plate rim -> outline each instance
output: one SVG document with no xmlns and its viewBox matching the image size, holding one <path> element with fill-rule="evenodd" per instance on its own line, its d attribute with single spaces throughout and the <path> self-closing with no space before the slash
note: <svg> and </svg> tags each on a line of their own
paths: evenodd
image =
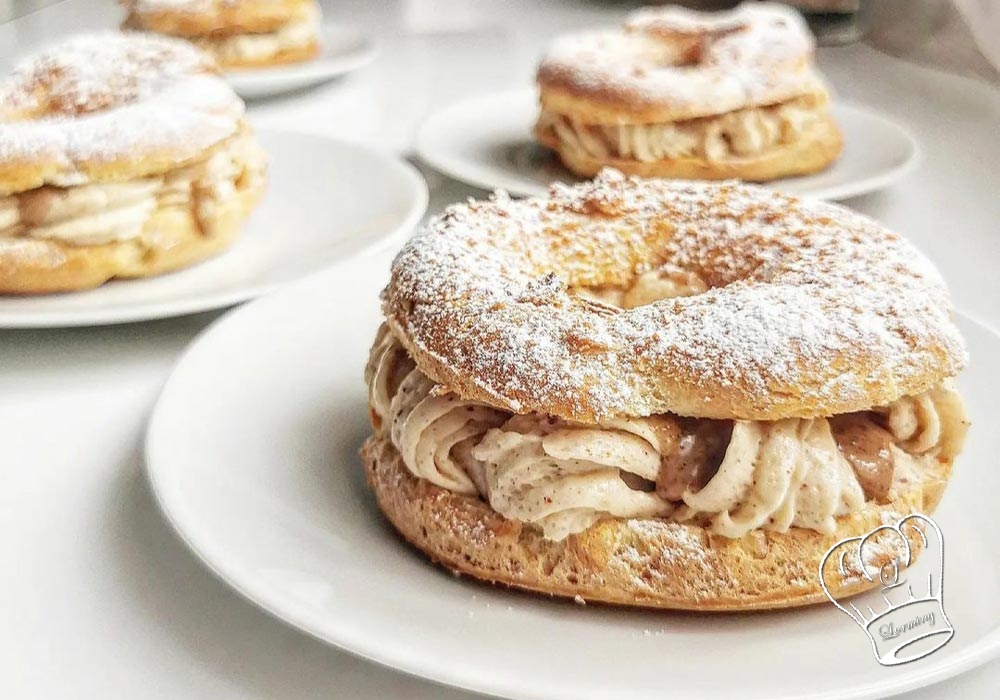
<svg viewBox="0 0 1000 700">
<path fill-rule="evenodd" d="M 224 72 L 223 76 L 237 93 L 246 92 L 247 99 L 256 99 L 310 87 L 357 70 L 373 62 L 380 52 L 379 42 L 359 26 L 326 21 L 319 28 L 320 52 L 314 57 L 306 61 L 268 66 L 232 69 Z M 329 56 L 324 54 L 323 42 L 336 35 L 340 38 L 356 39 L 360 44 L 355 51 Z"/>
<path fill-rule="evenodd" d="M 407 182 L 412 201 L 400 223 L 369 242 L 362 244 L 341 258 L 284 282 L 266 282 L 178 301 L 159 301 L 136 305 L 122 306 L 104 310 L 63 310 L 32 312 L 6 311 L 0 308 L 0 329 L 18 330 L 92 327 L 151 321 L 182 316 L 229 307 L 294 284 L 349 260 L 369 257 L 399 243 L 417 227 L 427 210 L 429 203 L 429 190 L 426 180 L 417 168 L 405 159 L 356 142 L 337 138 L 319 132 L 285 128 L 257 127 L 256 133 L 320 139 L 378 161 L 390 169 L 395 169 Z M 114 284 L 128 284 L 136 280 L 119 280 Z M 10 299 L 26 298 L 0 296 L 0 307 L 5 298 Z M 183 273 L 186 268 L 165 274 Z M 221 253 L 218 257 L 226 255 L 228 250 Z"/>
<path fill-rule="evenodd" d="M 470 175 L 464 166 L 469 160 L 450 155 L 428 146 L 435 123 L 455 111 L 469 108 L 473 103 L 497 100 L 517 100 L 527 102 L 530 95 L 532 101 L 537 101 L 537 90 L 532 87 L 482 93 L 450 103 L 426 116 L 419 125 L 415 141 L 415 150 L 419 158 L 440 173 L 474 187 L 488 191 L 503 189 L 512 195 L 522 197 L 541 196 L 546 193 L 546 185 L 519 183 L 510 178 L 499 184 L 482 173 L 487 166 L 476 163 L 476 171 Z M 853 113 L 879 122 L 894 129 L 907 144 L 909 150 L 906 159 L 902 163 L 870 177 L 802 193 L 795 196 L 831 201 L 839 201 L 881 190 L 907 176 L 920 165 L 924 157 L 919 141 L 908 125 L 878 109 L 848 100 L 839 99 L 832 103 L 832 110 Z M 755 183 L 761 186 L 780 189 L 780 182 L 795 178 L 784 178 L 768 183 Z M 526 129 L 526 136 L 530 134 L 530 129 Z"/>
<path fill-rule="evenodd" d="M 163 385 L 150 413 L 142 443 L 145 478 L 160 512 L 180 540 L 211 573 L 234 592 L 263 612 L 311 637 L 352 655 L 420 679 L 476 693 L 529 700 L 578 700 L 583 697 L 559 688 L 555 683 L 526 687 L 493 674 L 479 674 L 463 671 L 460 665 L 437 662 L 430 667 L 409 656 L 381 652 L 378 643 L 350 629 L 320 630 L 295 609 L 243 580 L 237 571 L 214 553 L 214 547 L 187 528 L 174 510 L 160 480 L 161 469 L 155 466 L 162 422 L 182 372 L 193 357 L 229 326 L 256 312 L 259 305 L 281 304 L 284 297 L 297 295 L 297 288 L 320 282 L 317 274 L 314 279 L 288 286 L 279 294 L 262 298 L 227 313 L 215 320 L 193 339 L 180 356 Z M 1000 658 L 1000 626 L 986 634 L 973 646 L 902 680 L 889 678 L 847 691 L 829 690 L 811 694 L 798 693 L 780 696 L 777 700 L 871 700 L 888 697 L 934 685 Z M 971 313 L 956 311 L 956 316 L 960 316 L 1000 340 L 1000 331 Z M 586 698 L 598 698 L 596 693 Z"/>
</svg>

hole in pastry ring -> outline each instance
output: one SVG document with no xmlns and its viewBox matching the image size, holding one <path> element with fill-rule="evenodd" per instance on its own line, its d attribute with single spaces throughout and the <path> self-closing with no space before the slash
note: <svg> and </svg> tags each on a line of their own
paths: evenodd
<svg viewBox="0 0 1000 700">
<path fill-rule="evenodd" d="M 236 132 L 244 110 L 242 102 L 219 75 L 212 59 L 186 42 L 144 34 L 108 32 L 80 36 L 52 47 L 24 61 L 0 85 L 0 194 L 27 190 L 47 184 L 67 186 L 102 180 L 125 180 L 171 169 L 195 160 L 208 149 Z"/>
<path fill-rule="evenodd" d="M 520 413 L 535 411 L 586 422 L 617 415 L 640 416 L 667 412 L 708 418 L 761 420 L 834 415 L 887 404 L 901 396 L 918 394 L 959 371 L 966 357 L 943 282 L 934 267 L 910 244 L 867 217 L 828 203 L 802 200 L 751 185 L 637 179 L 606 169 L 595 181 L 574 186 L 553 185 L 549 197 L 515 201 L 500 193 L 490 200 L 452 206 L 406 245 L 395 260 L 382 303 L 387 319 L 423 373 L 464 397 Z M 624 310 L 589 301 L 571 291 L 581 287 L 629 287 L 639 274 L 660 268 L 698 278 L 708 291 Z"/>
<path fill-rule="evenodd" d="M 622 29 L 589 32 L 559 37 L 552 45 L 539 68 L 537 77 L 544 106 L 558 112 L 570 113 L 595 123 L 660 123 L 714 115 L 754 106 L 773 104 L 804 94 L 823 94 L 825 89 L 811 67 L 814 41 L 803 19 L 792 9 L 774 4 L 753 2 L 724 13 L 703 13 L 676 7 L 643 9 L 630 15 Z"/>
</svg>

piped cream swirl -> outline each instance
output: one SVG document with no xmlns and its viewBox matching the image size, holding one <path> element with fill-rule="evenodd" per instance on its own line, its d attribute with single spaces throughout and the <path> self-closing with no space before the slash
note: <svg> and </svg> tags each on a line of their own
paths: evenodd
<svg viewBox="0 0 1000 700">
<path fill-rule="evenodd" d="M 489 428 L 502 424 L 508 416 L 503 412 L 475 402 L 462 400 L 454 393 L 437 393 L 433 382 L 418 370 L 406 352 L 387 328 L 383 327 L 373 348 L 367 374 L 372 409 L 381 428 L 390 432 L 391 440 L 400 452 L 406 465 L 415 476 L 425 479 L 436 485 L 459 493 L 474 494 L 481 491 L 473 481 L 473 468 L 469 450 L 460 447 L 468 441 L 477 441 Z"/>
<path fill-rule="evenodd" d="M 543 111 L 539 121 L 539 128 L 552 130 L 564 148 L 581 156 L 600 159 L 610 158 L 646 162 L 687 157 L 699 157 L 714 162 L 757 155 L 781 145 L 795 142 L 812 124 L 827 118 L 826 104 L 813 104 L 803 98 L 772 106 L 747 108 L 712 117 L 673 122 L 646 124 L 587 124 L 553 111 Z"/>
<path fill-rule="evenodd" d="M 145 178 L 128 182 L 84 185 L 70 188 L 42 188 L 21 194 L 20 219 L 26 235 L 32 238 L 56 240 L 79 245 L 91 245 L 128 240 L 139 236 L 147 220 L 157 208 L 156 193 L 162 183 L 162 178 Z"/>
<path fill-rule="evenodd" d="M 947 381 L 920 395 L 903 397 L 888 407 L 878 410 L 886 415 L 887 424 L 902 449 L 909 453 L 919 455 L 929 454 L 947 459 L 954 457 L 961 450 L 968 427 L 963 401 L 951 381 Z"/>
<path fill-rule="evenodd" d="M 576 425 L 537 415 L 514 415 L 502 427 L 489 430 L 471 454 L 485 465 L 486 496 L 494 510 L 511 519 L 538 524 L 547 538 L 557 540 L 585 529 L 604 517 L 639 518 L 668 515 L 674 507 L 654 493 L 631 488 L 622 478 L 623 470 L 651 483 L 657 478 L 662 454 L 653 427 L 645 425 L 655 419 L 633 419 L 595 426 Z"/>
<path fill-rule="evenodd" d="M 841 454 L 834 440 L 828 421 L 824 419 L 804 420 L 790 419 L 772 423 L 736 421 L 725 458 L 716 475 L 700 491 L 684 493 L 683 498 L 686 508 L 680 519 L 704 514 L 709 516 L 713 532 L 729 537 L 739 537 L 754 529 L 762 528 L 784 532 L 793 526 L 811 529 L 828 534 L 836 529 L 835 517 L 860 509 L 865 500 L 863 491 L 851 467 Z"/>
<path fill-rule="evenodd" d="M 146 235 L 147 224 L 158 208 L 172 206 L 191 206 L 206 235 L 212 235 L 211 224 L 216 218 L 217 211 L 237 195 L 237 181 L 243 177 L 262 177 L 266 166 L 262 152 L 248 131 L 225 142 L 203 161 L 158 175 L 121 182 L 97 183 L 68 187 L 42 187 L 0 198 L 0 237 L 25 237 L 57 241 L 74 245 L 97 245 L 138 239 Z"/>
<path fill-rule="evenodd" d="M 384 324 L 373 347 L 366 372 L 373 421 L 379 434 L 387 433 L 411 473 L 445 489 L 469 495 L 480 494 L 501 516 L 538 526 L 546 538 L 558 540 L 584 530 L 603 518 L 663 518 L 704 524 L 716 534 L 736 539 L 757 528 L 784 532 L 795 526 L 830 534 L 836 527 L 836 518 L 861 509 L 866 496 L 854 470 L 839 448 L 827 419 L 790 419 L 776 422 L 736 421 L 721 466 L 701 489 L 687 489 L 678 503 L 666 500 L 653 489 L 665 459 L 678 450 L 677 432 L 670 430 L 671 416 L 620 418 L 588 426 L 537 414 L 517 415 L 458 397 L 424 376 L 391 331 Z M 892 447 L 898 475 L 918 479 L 928 460 L 952 457 L 960 448 L 968 425 L 961 399 L 948 381 L 917 397 L 905 397 L 881 410 L 900 445 Z"/>
</svg>

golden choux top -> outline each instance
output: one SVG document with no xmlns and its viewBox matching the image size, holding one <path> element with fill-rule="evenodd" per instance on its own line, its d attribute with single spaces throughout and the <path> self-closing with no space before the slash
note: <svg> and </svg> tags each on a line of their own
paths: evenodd
<svg viewBox="0 0 1000 700">
<path fill-rule="evenodd" d="M 672 122 L 716 115 L 751 107 L 772 105 L 805 95 L 825 96 L 824 86 L 812 66 L 814 40 L 803 20 L 794 10 L 778 4 L 746 3 L 726 13 L 702 13 L 675 7 L 644 9 L 631 14 L 622 28 L 563 36 L 554 42 L 541 63 L 537 75 L 544 107 L 560 113 L 585 113 L 591 122 L 633 124 Z"/>
<path fill-rule="evenodd" d="M 48 185 L 68 186 L 129 180 L 183 166 L 203 156 L 207 150 L 238 132 L 244 109 L 242 102 L 218 73 L 212 60 L 186 42 L 143 34 L 107 32 L 77 37 L 24 61 L 0 85 L 0 196 Z"/>
<path fill-rule="evenodd" d="M 572 187 L 554 184 L 548 197 L 515 201 L 505 196 L 450 207 L 404 247 L 395 260 L 382 303 L 388 323 L 424 374 L 462 397 L 517 413 L 536 412 L 588 423 L 608 418 L 666 413 L 715 419 L 774 420 L 828 416 L 890 405 L 902 396 L 917 396 L 957 374 L 966 358 L 943 281 L 929 261 L 907 242 L 867 217 L 829 203 L 807 201 L 749 185 L 637 179 L 606 171 L 593 181 Z M 689 294 L 628 309 L 593 300 L 595 293 L 633 293 L 637 280 L 652 271 L 667 283 L 680 283 Z"/>
</svg>

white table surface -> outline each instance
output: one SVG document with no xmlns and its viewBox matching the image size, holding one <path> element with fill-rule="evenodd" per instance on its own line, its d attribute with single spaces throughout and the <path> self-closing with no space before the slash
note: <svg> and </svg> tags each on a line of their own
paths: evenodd
<svg viewBox="0 0 1000 700">
<path fill-rule="evenodd" d="M 214 579 L 181 544 L 161 518 L 144 481 L 141 452 L 144 425 L 158 391 L 184 346 L 219 314 L 211 313 L 170 320 L 105 328 L 38 331 L 0 331 L 0 697 L 16 699 L 93 698 L 219 698 L 456 698 L 469 696 L 383 669 L 328 647 L 273 620 Z M 595 23 L 622 10 L 592 2 L 563 3 L 414 0 L 391 3 L 330 3 L 328 16 L 363 26 L 380 40 L 383 53 L 373 65 L 334 83 L 250 108 L 256 123 L 319 130 L 406 154 L 420 118 L 434 108 L 476 93 L 525 85 L 544 41 L 554 30 Z M 900 186 L 848 202 L 911 237 L 935 259 L 950 282 L 957 305 L 995 327 L 1000 326 L 1000 230 L 1000 138 L 1000 93 L 984 84 L 909 65 L 859 46 L 821 51 L 820 62 L 841 96 L 879 108 L 910 125 L 926 152 L 923 165 Z M 0 62 L 71 29 L 113 26 L 117 11 L 112 3 L 69 0 L 0 28 Z M 908 696 L 911 700 L 952 697 L 996 699 L 1000 683 L 1000 663 L 996 663 Z M 477 191 L 428 172 L 432 193 L 431 211 Z M 370 260 L 374 274 L 383 274 L 388 258 Z"/>
</svg>

